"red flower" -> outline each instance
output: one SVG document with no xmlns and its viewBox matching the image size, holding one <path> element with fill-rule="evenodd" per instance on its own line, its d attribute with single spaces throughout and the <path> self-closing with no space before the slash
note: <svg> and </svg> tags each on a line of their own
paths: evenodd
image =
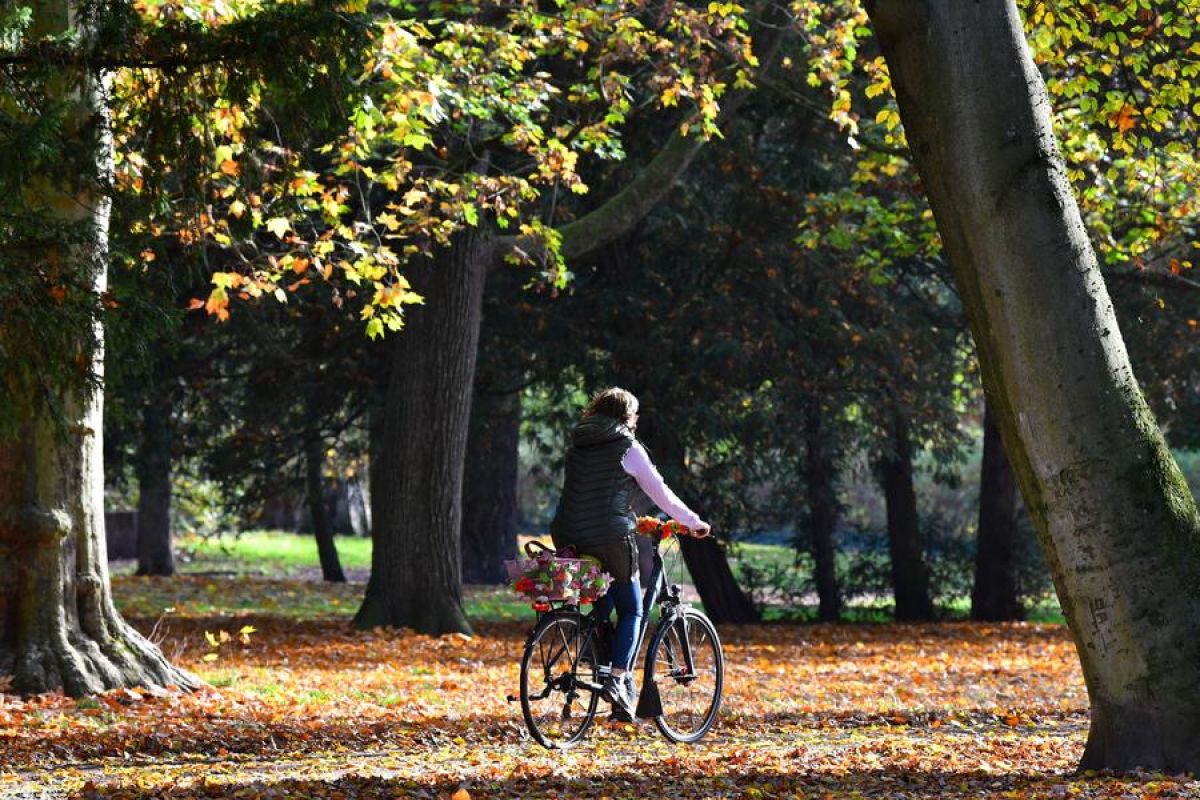
<svg viewBox="0 0 1200 800">
<path fill-rule="evenodd" d="M 640 534 L 649 536 L 661 531 L 662 523 L 654 517 L 644 516 L 639 518 L 636 523 L 636 531 Z"/>
<path fill-rule="evenodd" d="M 534 581 L 528 577 L 523 577 L 517 581 L 514 586 L 515 590 L 522 593 L 531 593 L 534 587 Z"/>
<path fill-rule="evenodd" d="M 661 538 L 665 540 L 671 536 L 689 535 L 690 530 L 676 520 L 671 520 L 662 526 L 661 533 Z"/>
</svg>

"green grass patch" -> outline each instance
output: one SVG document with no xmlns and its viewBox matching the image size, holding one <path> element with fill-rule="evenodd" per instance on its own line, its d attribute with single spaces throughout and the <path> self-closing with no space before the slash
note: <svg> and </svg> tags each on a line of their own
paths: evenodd
<svg viewBox="0 0 1200 800">
<path fill-rule="evenodd" d="M 181 537 L 178 544 L 181 553 L 187 560 L 182 571 L 187 572 L 216 571 L 257 572 L 284 577 L 319 568 L 319 560 L 314 536 L 277 531 L 256 530 L 215 537 Z M 341 564 L 346 569 L 369 569 L 371 557 L 371 539 L 364 537 L 335 537 L 335 543 Z"/>
<path fill-rule="evenodd" d="M 320 564 L 314 537 L 308 534 L 298 534 L 275 530 L 255 530 L 233 534 L 205 537 L 184 534 L 176 540 L 177 564 L 180 574 L 221 573 L 287 578 L 310 574 L 319 570 Z M 372 540 L 365 537 L 335 537 L 335 543 L 342 567 L 347 570 L 370 569 Z M 114 574 L 132 574 L 136 565 L 130 564 L 114 570 Z"/>
</svg>

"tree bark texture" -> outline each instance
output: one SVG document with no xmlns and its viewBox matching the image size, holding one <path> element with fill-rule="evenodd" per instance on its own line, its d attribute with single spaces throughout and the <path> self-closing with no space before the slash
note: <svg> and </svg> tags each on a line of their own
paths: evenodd
<svg viewBox="0 0 1200 800">
<path fill-rule="evenodd" d="M 836 467 L 826 441 L 822 412 L 817 402 L 810 402 L 805 414 L 804 428 L 805 446 L 805 480 L 808 493 L 808 513 L 805 521 L 814 563 L 814 579 L 818 594 L 818 618 L 823 621 L 835 621 L 841 618 L 842 600 L 835 567 L 835 554 L 834 533 L 839 513 L 835 484 Z"/>
<path fill-rule="evenodd" d="M 372 570 L 366 595 L 354 623 L 361 628 L 381 626 L 409 627 L 429 635 L 471 631 L 462 605 L 460 532 L 462 519 L 462 480 L 484 288 L 491 252 L 490 238 L 475 229 L 468 229 L 456 236 L 451 246 L 436 249 L 433 260 L 414 260 L 407 273 L 415 291 L 425 296 L 425 304 L 408 308 L 405 329 L 394 337 L 377 472 L 372 473 L 373 539 Z"/>
<path fill-rule="evenodd" d="M 171 514 L 172 496 L 172 481 L 173 411 L 169 393 L 159 390 L 148 398 L 142 410 L 142 425 L 137 464 L 139 491 L 137 522 L 138 575 L 174 576 L 176 569 L 173 555 Z"/>
<path fill-rule="evenodd" d="M 920 538 L 919 519 L 913 476 L 911 441 L 906 420 L 898 412 L 893 414 L 891 429 L 891 450 L 880 457 L 878 470 L 885 499 L 891 574 L 895 607 L 895 619 L 903 621 L 929 620 L 933 618 L 933 608 L 929 587 L 929 571 L 924 559 Z"/>
<path fill-rule="evenodd" d="M 1018 495 L 1016 483 L 993 413 L 989 404 L 985 408 L 976 559 L 971 611 L 971 619 L 983 621 L 1021 620 L 1025 614 L 1017 596 L 1015 551 L 1018 526 Z"/>
<path fill-rule="evenodd" d="M 32 693 L 61 689 L 74 697 L 113 688 L 148 684 L 194 686 L 199 681 L 169 664 L 156 648 L 121 619 L 112 602 L 104 536 L 102 440 L 102 394 L 97 383 L 89 383 L 84 390 L 58 392 L 51 410 L 36 390 L 38 365 L 30 365 L 28 373 L 8 382 L 18 390 L 4 400 L 15 407 L 16 431 L 0 435 L 0 676 L 10 676 L 14 691 Z M 30 210 L 79 230 L 80 238 L 45 248 L 37 265 L 48 273 L 76 275 L 90 292 L 101 294 L 105 289 L 110 201 L 101 189 L 111 175 L 112 156 L 107 107 L 107 83 L 101 76 L 89 75 L 81 84 L 64 77 L 47 82 L 53 92 L 67 85 L 61 99 L 76 106 L 79 129 L 63 134 L 96 143 L 94 172 L 68 188 L 46 179 L 25 187 Z M 97 319 L 79 322 L 77 363 L 102 378 L 104 332 Z M 33 31 L 39 35 L 60 33 L 69 28 L 73 5 L 62 0 L 35 4 Z M 7 332 L 0 316 L 0 345 Z"/>
<path fill-rule="evenodd" d="M 471 410 L 463 488 L 462 554 L 463 580 L 469 583 L 500 584 L 508 580 L 503 562 L 517 556 L 517 500 L 518 450 L 521 409 L 519 392 L 495 393 L 477 383 Z"/>
<path fill-rule="evenodd" d="M 1137 386 L 1110 301 L 1053 136 L 1047 91 L 1027 47 L 1015 2 L 875 0 L 868 8 L 891 74 L 907 136 L 951 263 L 979 354 L 983 377 L 1012 466 L 1054 576 L 1057 593 L 1076 643 L 1091 701 L 1091 726 L 1081 768 L 1148 768 L 1173 772 L 1200 770 L 1200 537 L 1200 525 L 1194 501 Z"/>
</svg>

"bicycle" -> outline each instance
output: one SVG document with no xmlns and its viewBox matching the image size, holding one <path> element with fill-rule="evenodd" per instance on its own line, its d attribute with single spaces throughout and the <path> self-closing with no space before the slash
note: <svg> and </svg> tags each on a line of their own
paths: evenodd
<svg viewBox="0 0 1200 800">
<path fill-rule="evenodd" d="M 703 613 L 682 601 L 679 584 L 666 585 L 664 555 L 674 538 L 656 541 L 651 578 L 643 593 L 643 615 L 633 653 L 640 652 L 654 606 L 659 606 L 659 619 L 645 656 L 641 691 L 636 711 L 637 718 L 652 718 L 659 731 L 673 743 L 693 743 L 701 739 L 714 725 L 722 701 L 724 661 L 720 641 L 714 625 Z M 538 619 L 525 644 L 520 671 L 520 702 L 526 727 L 537 742 L 550 749 L 565 749 L 583 740 L 595 719 L 602 692 L 600 665 L 608 663 L 607 640 L 602 629 L 609 624 L 567 602 L 553 601 L 549 610 L 538 612 Z M 533 558 L 532 546 L 541 544 L 532 542 L 526 546 L 526 553 Z"/>
</svg>

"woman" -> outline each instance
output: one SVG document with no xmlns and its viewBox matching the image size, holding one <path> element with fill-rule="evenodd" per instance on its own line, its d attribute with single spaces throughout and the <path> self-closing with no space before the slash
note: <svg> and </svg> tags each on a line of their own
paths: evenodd
<svg viewBox="0 0 1200 800">
<path fill-rule="evenodd" d="M 632 652 L 642 614 L 633 505 L 636 489 L 643 491 L 657 506 L 701 538 L 708 535 L 711 527 L 689 508 L 667 487 L 643 446 L 635 438 L 639 402 L 629 391 L 610 387 L 594 396 L 571 435 L 571 444 L 566 457 L 564 487 L 550 530 L 556 548 L 572 545 L 579 554 L 596 557 L 614 580 L 606 596 L 596 606 L 602 618 L 615 606 L 619 617 L 613 644 L 611 669 L 605 679 L 605 690 L 618 719 L 631 720 L 633 711 Z"/>
</svg>

